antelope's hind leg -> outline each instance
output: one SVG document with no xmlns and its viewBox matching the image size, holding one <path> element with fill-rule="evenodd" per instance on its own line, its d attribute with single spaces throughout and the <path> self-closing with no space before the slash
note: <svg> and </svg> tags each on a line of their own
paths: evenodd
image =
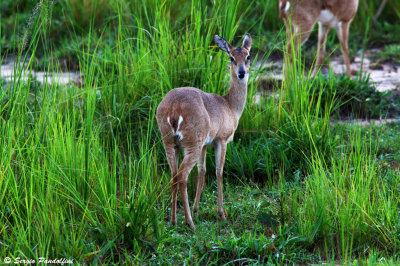
<svg viewBox="0 0 400 266">
<path fill-rule="evenodd" d="M 171 170 L 171 183 L 172 197 L 172 201 L 171 216 L 170 221 L 172 225 L 176 225 L 177 223 L 176 215 L 177 209 L 177 200 L 178 178 L 177 173 L 178 175 L 178 165 L 179 151 L 179 147 L 178 147 L 173 144 L 167 145 L 169 144 L 165 145 L 164 144 L 166 153 L 167 160 Z"/>
<path fill-rule="evenodd" d="M 208 147 L 204 146 L 201 153 L 198 163 L 198 177 L 196 193 L 194 205 L 194 215 L 198 214 L 199 207 L 199 203 L 201 198 L 201 195 L 204 189 L 205 182 L 206 166 L 206 158 L 207 148 Z"/>
<path fill-rule="evenodd" d="M 185 149 L 185 155 L 179 168 L 178 173 L 178 180 L 179 188 L 181 193 L 182 201 L 184 209 L 185 217 L 186 224 L 188 224 L 192 229 L 196 229 L 195 228 L 191 215 L 190 208 L 187 191 L 187 184 L 188 176 L 190 172 L 200 157 L 202 152 L 202 147 L 196 148 L 198 147 L 190 149 Z"/>
</svg>

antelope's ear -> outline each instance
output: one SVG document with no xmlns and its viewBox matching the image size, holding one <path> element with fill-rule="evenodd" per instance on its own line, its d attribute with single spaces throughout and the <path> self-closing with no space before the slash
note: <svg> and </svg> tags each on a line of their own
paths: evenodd
<svg viewBox="0 0 400 266">
<path fill-rule="evenodd" d="M 252 39 L 250 35 L 250 34 L 247 33 L 244 38 L 242 46 L 242 48 L 248 49 L 246 50 L 250 51 L 252 43 Z"/>
<path fill-rule="evenodd" d="M 233 47 L 232 46 L 232 45 L 223 38 L 217 35 L 215 35 L 214 39 L 216 44 L 218 45 L 220 49 L 224 51 L 229 55 L 229 54 Z"/>
</svg>

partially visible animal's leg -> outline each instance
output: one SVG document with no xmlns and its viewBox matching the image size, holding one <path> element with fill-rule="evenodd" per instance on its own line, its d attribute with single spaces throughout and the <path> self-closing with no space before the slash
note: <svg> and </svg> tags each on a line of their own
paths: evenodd
<svg viewBox="0 0 400 266">
<path fill-rule="evenodd" d="M 294 32 L 293 28 L 293 24 L 291 23 L 287 20 L 285 20 L 286 33 L 287 37 L 286 50 L 284 56 L 283 70 L 283 74 L 285 77 L 288 68 L 291 64 L 292 58 L 292 43 L 294 43 L 294 39 L 295 39 L 293 32 Z M 294 50 L 294 54 L 296 54 L 296 50 Z"/>
<path fill-rule="evenodd" d="M 202 192 L 204 188 L 205 181 L 206 167 L 206 158 L 207 148 L 208 147 L 204 146 L 201 153 L 198 163 L 198 179 L 196 193 L 194 207 L 194 215 L 197 215 L 198 213 L 199 208 L 199 204 Z"/>
<path fill-rule="evenodd" d="M 339 26 L 337 31 L 339 40 L 341 45 L 343 55 L 345 64 L 346 64 L 346 71 L 347 75 L 351 76 L 352 72 L 350 62 L 349 52 L 348 45 L 348 38 L 350 22 L 342 22 Z"/>
<path fill-rule="evenodd" d="M 315 76 L 317 72 L 318 72 L 321 65 L 322 64 L 325 53 L 326 45 L 326 41 L 329 30 L 330 29 L 329 26 L 325 25 L 320 22 L 319 21 L 318 30 L 318 42 L 317 57 L 313 72 L 312 71 L 312 76 Z"/>
<path fill-rule="evenodd" d="M 296 23 L 290 24 L 289 22 L 285 22 L 287 34 L 287 48 L 286 53 L 287 57 L 284 65 L 292 65 L 292 62 L 297 59 L 298 49 L 301 49 L 301 45 L 306 42 L 310 35 L 314 25 L 317 19 L 313 20 L 307 21 L 302 21 L 302 24 Z M 287 67 L 284 67 L 284 74 L 286 77 L 287 71 Z M 291 57 L 294 56 L 294 59 Z"/>
</svg>

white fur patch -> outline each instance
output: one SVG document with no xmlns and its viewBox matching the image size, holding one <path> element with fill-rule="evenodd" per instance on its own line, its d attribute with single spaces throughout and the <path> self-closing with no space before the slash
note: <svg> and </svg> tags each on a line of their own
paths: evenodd
<svg viewBox="0 0 400 266">
<path fill-rule="evenodd" d="M 244 78 L 242 79 L 238 78 L 239 82 L 246 84 L 248 83 L 249 74 L 246 73 Z"/>
<path fill-rule="evenodd" d="M 180 125 L 183 121 L 183 119 L 181 115 L 179 117 L 177 131 L 179 130 L 180 126 Z"/>
<path fill-rule="evenodd" d="M 204 146 L 208 146 L 212 144 L 213 140 L 213 138 L 211 138 L 209 134 L 208 135 L 203 145 Z"/>
<path fill-rule="evenodd" d="M 324 35 L 326 30 L 324 25 L 320 22 L 318 22 L 318 39 L 321 39 Z"/>
<path fill-rule="evenodd" d="M 286 5 L 284 11 L 285 15 L 286 14 L 290 7 L 290 2 L 288 1 L 287 0 Z"/>
<path fill-rule="evenodd" d="M 231 142 L 233 139 L 234 134 L 233 134 L 228 138 L 227 142 Z"/>
<path fill-rule="evenodd" d="M 219 142 L 217 142 L 216 145 L 214 152 L 215 150 L 215 155 L 216 161 L 215 159 L 216 164 L 216 168 L 217 176 L 220 169 L 220 165 L 221 159 L 220 161 L 221 155 L 221 143 Z"/>
<path fill-rule="evenodd" d="M 328 10 L 322 10 L 318 19 L 320 22 L 331 27 L 336 28 L 339 26 L 339 20 Z"/>
<path fill-rule="evenodd" d="M 337 29 L 338 33 L 338 36 L 339 40 L 342 40 L 343 36 L 342 26 L 341 28 L 340 25 Z"/>
<path fill-rule="evenodd" d="M 279 0 L 279 8 L 281 8 L 282 4 L 281 0 L 280 2 Z"/>
<path fill-rule="evenodd" d="M 183 138 L 183 136 L 181 132 L 179 132 L 179 130 L 180 126 L 183 121 L 183 117 L 180 115 L 178 120 L 178 124 L 177 131 L 176 130 L 175 135 L 179 137 L 180 140 L 184 139 Z"/>
<path fill-rule="evenodd" d="M 183 122 L 183 120 L 182 116 L 179 116 L 178 122 L 178 126 L 176 132 L 174 132 L 174 128 L 173 130 L 171 123 L 170 122 L 170 117 L 167 117 L 167 121 L 170 126 L 171 126 L 173 135 L 176 136 L 178 136 L 181 141 L 183 139 L 183 135 L 182 133 L 178 131 L 182 122 Z"/>
<path fill-rule="evenodd" d="M 176 134 L 174 135 L 179 137 L 179 140 L 182 140 L 183 138 L 183 136 L 181 132 L 177 131 L 174 133 Z"/>
</svg>

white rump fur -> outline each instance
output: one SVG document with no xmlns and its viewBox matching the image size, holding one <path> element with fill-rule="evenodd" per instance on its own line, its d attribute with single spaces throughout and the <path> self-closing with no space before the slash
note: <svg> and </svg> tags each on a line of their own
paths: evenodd
<svg viewBox="0 0 400 266">
<path fill-rule="evenodd" d="M 181 115 L 179 117 L 177 130 L 179 130 L 180 126 L 180 125 L 183 121 L 183 119 Z"/>
<path fill-rule="evenodd" d="M 179 130 L 180 126 L 183 121 L 183 117 L 180 115 L 179 117 L 177 130 L 175 134 L 176 135 L 178 136 L 181 141 L 183 138 L 183 136 L 181 132 L 179 132 Z"/>
<path fill-rule="evenodd" d="M 176 131 L 175 133 L 173 128 L 172 128 L 172 132 L 174 136 L 178 136 L 181 141 L 183 138 L 183 136 L 181 132 L 179 132 L 180 126 L 183 121 L 183 118 L 180 114 L 178 122 L 178 126 Z M 167 121 L 170 126 L 172 127 L 172 126 L 170 122 L 170 117 L 167 117 Z"/>
<path fill-rule="evenodd" d="M 284 12 L 286 14 L 290 7 L 290 2 L 288 1 L 287 0 Z"/>
</svg>

